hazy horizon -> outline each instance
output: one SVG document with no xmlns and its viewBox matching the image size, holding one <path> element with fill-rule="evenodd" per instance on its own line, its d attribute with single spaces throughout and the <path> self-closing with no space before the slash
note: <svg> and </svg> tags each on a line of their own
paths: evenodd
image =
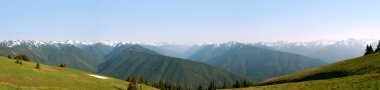
<svg viewBox="0 0 380 90">
<path fill-rule="evenodd" d="M 276 0 L 267 0 L 263 1 L 253 0 L 195 0 L 187 1 L 165 0 L 156 1 L 150 0 L 128 1 L 116 0 L 118 1 L 75 0 L 53 1 L 46 0 L 32 1 L 13 1 L 0 1 L 0 30 L 4 34 L 0 36 L 1 40 L 67 40 L 102 41 L 106 40 L 127 41 L 156 42 L 193 43 L 213 42 L 217 43 L 230 41 L 249 42 L 292 41 L 303 42 L 319 40 L 343 40 L 351 38 L 360 39 L 380 39 L 380 24 L 380 13 L 378 9 L 380 1 L 365 1 L 345 0 L 338 1 L 324 0 L 312 1 L 294 0 L 290 1 Z"/>
</svg>

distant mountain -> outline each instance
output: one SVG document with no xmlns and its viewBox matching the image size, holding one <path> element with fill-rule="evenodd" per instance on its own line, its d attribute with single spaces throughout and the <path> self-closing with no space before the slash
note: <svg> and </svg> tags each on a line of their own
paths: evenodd
<svg viewBox="0 0 380 90">
<path fill-rule="evenodd" d="M 190 59 L 193 60 L 206 63 L 210 65 L 218 67 L 223 69 L 229 71 L 248 77 L 256 79 L 265 79 L 269 78 L 288 74 L 296 72 L 302 70 L 326 64 L 326 63 L 319 59 L 315 59 L 300 55 L 283 52 L 267 49 L 262 48 L 250 45 L 234 42 L 230 42 L 225 44 L 216 44 L 207 46 L 202 49 L 197 53 L 193 55 Z"/>
<path fill-rule="evenodd" d="M 190 55 L 189 59 L 200 62 L 207 62 L 213 58 L 216 57 L 220 56 L 227 52 L 232 48 L 240 44 L 237 42 L 227 42 L 229 43 L 221 44 L 214 44 L 206 46 L 202 48 L 195 53 L 191 56 Z"/>
<path fill-rule="evenodd" d="M 91 72 L 96 72 L 97 70 L 97 65 L 101 63 L 101 60 L 85 52 L 85 51 L 78 47 L 73 45 L 65 44 L 35 44 L 38 43 L 34 41 L 30 41 L 16 42 L 8 41 L 6 42 L 1 42 L 0 45 L 0 55 L 5 56 L 10 55 L 14 56 L 17 54 L 25 54 L 30 57 L 32 61 L 50 65 L 57 66 L 60 64 L 66 64 L 68 67 L 86 71 Z M 13 46 L 8 46 L 11 45 Z"/>
<path fill-rule="evenodd" d="M 142 76 L 151 83 L 156 82 L 160 80 L 170 83 L 183 86 L 181 87 L 190 87 L 194 89 L 200 85 L 204 85 L 204 88 L 209 82 L 214 81 L 219 85 L 221 85 L 225 82 L 230 84 L 236 80 L 240 80 L 245 79 L 240 76 L 214 67 L 206 64 L 201 63 L 183 59 L 164 56 L 160 55 L 160 54 L 148 49 L 146 49 L 138 45 L 124 45 L 122 46 L 115 47 L 111 53 L 105 56 L 108 60 L 105 63 L 101 64 L 99 69 L 99 73 L 102 74 L 122 79 L 126 79 L 129 76 L 135 76 L 137 77 Z"/>
<path fill-rule="evenodd" d="M 327 41 L 319 40 L 321 41 L 303 42 L 289 42 L 285 41 L 273 42 L 263 42 L 255 44 L 257 46 L 261 47 L 270 48 L 276 50 L 292 53 L 303 55 L 310 57 L 317 58 L 321 59 L 327 62 L 336 62 L 338 61 L 356 57 L 363 55 L 366 43 L 367 44 L 371 44 L 376 45 L 377 40 L 365 39 L 360 40 L 356 39 L 346 39 L 348 40 L 334 41 Z"/>
<path fill-rule="evenodd" d="M 145 48 L 152 50 L 166 56 L 181 58 L 187 58 L 196 52 L 203 47 L 207 45 L 208 44 L 167 44 L 163 43 L 165 44 L 153 45 L 140 45 L 143 46 Z"/>
<path fill-rule="evenodd" d="M 79 47 L 83 49 L 81 50 L 83 50 L 88 54 L 97 58 L 103 62 L 105 62 L 104 56 L 111 52 L 111 51 L 114 47 L 101 43 L 95 43 L 97 44 L 89 45 L 84 45 Z"/>
<path fill-rule="evenodd" d="M 253 45 L 263 48 L 276 50 L 286 52 L 302 55 L 314 58 L 318 58 L 323 60 L 329 63 L 360 56 L 363 54 L 363 50 L 366 44 L 371 44 L 376 45 L 377 40 L 367 39 L 346 39 L 348 40 L 335 41 L 317 40 L 319 41 L 303 42 L 280 41 L 274 42 L 268 42 L 250 43 Z M 118 45 L 137 44 L 154 51 L 159 53 L 162 55 L 186 59 L 191 57 L 196 52 L 202 48 L 210 44 L 211 43 L 191 44 L 162 43 L 142 42 L 115 41 L 110 40 L 106 41 L 77 41 L 73 40 L 55 41 L 56 40 L 48 41 L 26 40 L 6 40 L 2 42 L 8 42 L 4 45 L 10 47 L 19 45 L 20 43 L 27 42 L 34 46 L 47 45 L 63 45 L 61 44 L 77 46 L 82 49 L 87 49 L 86 52 L 91 50 L 88 48 L 82 48 L 88 46 L 93 46 L 97 44 L 112 48 Z M 99 48 L 104 51 L 96 52 L 89 52 L 90 54 L 99 55 L 103 55 L 99 53 L 101 53 L 110 49 L 106 50 L 102 48 Z M 102 56 L 97 57 L 101 58 Z"/>
<path fill-rule="evenodd" d="M 95 71 L 99 63 L 105 62 L 106 58 L 104 57 L 111 52 L 111 50 L 117 46 L 125 45 L 138 44 L 145 47 L 157 52 L 163 55 L 181 58 L 185 58 L 187 57 L 204 45 L 202 44 L 198 44 L 194 45 L 190 44 L 182 44 L 160 43 L 149 43 L 139 42 L 117 41 L 78 41 L 72 40 L 58 41 L 54 40 L 50 41 L 26 40 L 6 40 L 1 42 L 0 43 L 0 55 L 4 56 L 11 55 L 15 56 L 17 54 L 25 54 L 29 56 L 34 60 L 38 60 L 42 63 L 51 65 L 66 64 L 70 67 L 73 68 L 88 71 Z M 76 49 L 73 51 L 64 51 L 67 49 Z"/>
</svg>

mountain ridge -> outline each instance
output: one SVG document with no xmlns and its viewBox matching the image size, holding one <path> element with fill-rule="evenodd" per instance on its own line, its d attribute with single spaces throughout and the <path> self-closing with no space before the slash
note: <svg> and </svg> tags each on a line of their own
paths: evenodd
<svg viewBox="0 0 380 90">
<path fill-rule="evenodd" d="M 243 76 L 261 80 L 272 77 L 283 75 L 313 67 L 325 64 L 322 60 L 310 58 L 305 56 L 284 52 L 278 51 L 262 48 L 247 44 L 244 44 L 233 42 L 225 44 L 217 45 L 209 45 L 198 51 L 199 52 L 189 59 L 196 61 L 206 63 L 213 66 L 232 72 L 236 73 Z M 266 71 L 260 71 L 264 69 Z"/>
<path fill-rule="evenodd" d="M 208 85 L 209 82 L 214 81 L 217 85 L 221 85 L 225 82 L 230 85 L 237 80 L 244 80 L 244 78 L 240 76 L 209 65 L 184 59 L 165 56 L 159 54 L 145 53 L 146 52 L 154 52 L 141 46 L 137 45 L 133 45 L 128 47 L 123 50 L 119 50 L 118 53 L 109 56 L 111 60 L 108 60 L 100 66 L 102 67 L 99 71 L 99 73 L 110 76 L 122 79 L 133 76 L 137 77 L 142 76 L 151 83 L 156 83 L 161 80 L 177 85 L 184 87 L 190 87 L 194 89 L 201 85 Z M 141 50 L 136 52 L 135 50 Z"/>
</svg>

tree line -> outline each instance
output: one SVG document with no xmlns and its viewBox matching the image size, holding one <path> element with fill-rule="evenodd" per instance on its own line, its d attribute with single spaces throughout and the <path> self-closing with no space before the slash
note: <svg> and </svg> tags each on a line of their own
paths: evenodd
<svg viewBox="0 0 380 90">
<path fill-rule="evenodd" d="M 375 50 L 373 48 L 371 44 L 368 45 L 367 43 L 366 47 L 365 51 L 364 56 L 369 55 L 375 53 L 380 52 L 380 39 L 378 43 L 378 44 Z"/>
<path fill-rule="evenodd" d="M 149 84 L 149 82 L 142 76 L 140 76 L 138 80 L 133 76 L 129 77 L 125 80 L 129 82 L 128 90 L 142 90 L 142 86 L 138 84 L 143 84 L 149 86 L 151 86 L 158 89 L 163 90 L 193 90 L 192 88 L 188 87 L 182 87 L 182 86 L 169 83 L 165 82 L 166 81 L 161 80 L 158 82 L 152 83 L 154 84 Z M 211 81 L 206 87 L 202 87 L 205 85 L 199 85 L 199 87 L 195 89 L 198 90 L 215 90 L 231 88 L 241 88 L 253 86 L 251 85 L 253 84 L 248 81 L 244 80 L 238 80 L 234 82 L 232 86 L 227 84 L 227 82 L 224 82 L 221 86 L 217 86 L 215 82 L 213 81 Z"/>
</svg>

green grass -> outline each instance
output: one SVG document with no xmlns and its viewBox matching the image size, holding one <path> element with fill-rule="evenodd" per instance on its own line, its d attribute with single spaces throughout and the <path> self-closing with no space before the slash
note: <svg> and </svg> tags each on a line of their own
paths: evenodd
<svg viewBox="0 0 380 90">
<path fill-rule="evenodd" d="M 288 83 L 271 85 L 263 86 L 252 87 L 248 88 L 230 89 L 228 90 L 378 90 L 380 86 L 380 74 L 378 73 L 373 73 L 369 74 L 361 75 L 356 75 L 345 77 L 339 78 L 335 78 L 323 80 L 317 80 L 300 82 Z"/>
<path fill-rule="evenodd" d="M 84 90 L 116 90 L 119 88 L 126 89 L 129 83 L 125 81 L 117 79 L 112 78 L 103 80 L 95 77 L 89 76 L 90 73 L 80 71 L 68 68 L 63 68 L 54 66 L 50 66 L 41 64 L 41 69 L 35 69 L 36 64 L 31 62 L 23 62 L 22 65 L 14 63 L 14 60 L 5 58 L 6 57 L 0 57 L 0 90 L 19 89 L 34 90 L 47 89 L 52 90 L 50 89 L 57 90 L 79 90 L 77 89 Z M 154 90 L 154 88 L 148 86 L 142 85 L 144 90 Z"/>
<path fill-rule="evenodd" d="M 286 83 L 293 82 L 297 82 L 315 80 L 320 80 L 333 78 L 337 78 L 349 76 L 354 75 L 361 75 L 375 73 L 380 73 L 380 53 L 370 55 L 356 58 L 343 61 L 323 66 L 314 68 L 307 70 L 288 75 L 267 80 L 261 82 L 256 85 L 268 85 Z"/>
<path fill-rule="evenodd" d="M 257 83 L 255 87 L 234 89 L 235 90 L 364 90 L 376 90 L 380 89 L 380 53 L 375 53 L 377 54 L 373 54 L 343 61 L 327 65 L 310 69 L 292 74 L 280 77 L 270 79 Z"/>
</svg>

